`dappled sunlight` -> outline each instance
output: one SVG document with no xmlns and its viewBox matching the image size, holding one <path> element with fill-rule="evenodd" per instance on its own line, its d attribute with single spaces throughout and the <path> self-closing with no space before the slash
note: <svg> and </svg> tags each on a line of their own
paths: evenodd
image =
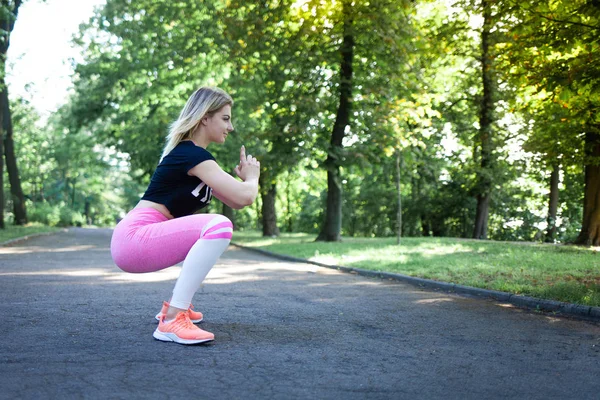
<svg viewBox="0 0 600 400">
<path fill-rule="evenodd" d="M 207 277 L 204 283 L 211 284 L 228 284 L 245 282 L 249 282 L 258 281 L 265 278 L 258 275 L 241 274 L 239 275 L 226 274 L 224 273 L 219 273 L 216 271 L 212 271 Z"/>
<path fill-rule="evenodd" d="M 332 284 L 329 282 L 322 282 L 318 283 L 311 283 L 306 286 L 308 287 L 317 288 L 330 287 Z"/>
<path fill-rule="evenodd" d="M 362 280 L 354 282 L 352 282 L 352 285 L 355 286 L 379 286 L 383 284 L 384 282 L 380 280 L 376 280 L 374 279 L 372 280 Z"/>
<path fill-rule="evenodd" d="M 328 275 L 341 273 L 336 270 L 324 268 L 309 264 L 277 261 L 269 262 L 254 260 L 224 259 L 211 270 L 205 281 L 210 284 L 225 284 L 274 279 L 302 279 L 305 273 Z M 17 270 L 0 272 L 0 276 L 48 276 L 82 278 L 91 277 L 100 279 L 104 281 L 119 283 L 141 283 L 171 281 L 176 280 L 180 274 L 181 264 L 155 272 L 143 273 L 131 273 L 122 271 L 116 267 L 112 268 L 89 268 L 24 271 Z M 94 246 L 74 246 L 67 249 L 71 251 L 77 251 L 79 247 L 91 248 Z M 22 249 L 5 249 L 1 250 L 18 250 L 13 254 L 18 254 Z M 288 273 L 283 276 L 282 272 Z M 288 274 L 293 272 L 295 275 Z"/>
<path fill-rule="evenodd" d="M 369 248 L 350 250 L 346 251 L 342 256 L 337 256 L 330 254 L 316 254 L 308 259 L 311 261 L 331 265 L 360 265 L 373 260 L 374 263 L 384 263 L 386 262 L 406 265 L 418 258 L 425 259 L 431 259 L 436 257 L 445 256 L 462 253 L 481 253 L 486 250 L 483 248 L 475 249 L 475 248 L 459 244 L 443 245 L 432 243 L 424 246 L 416 247 L 407 247 L 394 245 L 377 248 Z"/>
<path fill-rule="evenodd" d="M 204 282 L 210 284 L 225 284 L 260 280 L 261 278 L 258 274 L 254 273 L 257 269 L 241 263 L 239 266 L 225 265 L 219 265 L 212 269 Z"/>
<path fill-rule="evenodd" d="M 547 316 L 545 318 L 549 323 L 554 324 L 562 322 L 563 321 L 559 318 Z"/>
<path fill-rule="evenodd" d="M 476 251 L 472 247 L 464 246 L 460 244 L 448 245 L 438 245 L 431 244 L 419 247 L 401 248 L 401 253 L 413 255 L 418 255 L 429 258 L 436 256 L 441 256 L 454 254 L 459 253 L 471 253 Z"/>
<path fill-rule="evenodd" d="M 329 255 L 320 255 L 309 258 L 310 261 L 317 262 L 333 266 L 338 265 L 350 265 L 359 263 L 373 259 L 369 254 L 362 253 L 359 255 L 355 255 L 351 252 L 350 254 L 344 255 L 339 259 L 336 257 Z M 389 257 L 378 257 L 378 260 L 392 259 L 398 263 L 406 263 L 408 260 L 408 256 L 404 255 L 390 254 Z"/>
<path fill-rule="evenodd" d="M 322 268 L 313 265 L 300 263 L 268 262 L 259 262 L 250 264 L 246 262 L 231 262 L 227 259 L 227 263 L 219 264 L 210 272 L 206 279 L 206 283 L 224 284 L 251 281 L 265 280 L 270 278 L 264 273 L 291 272 L 316 273 Z"/>
<path fill-rule="evenodd" d="M 89 277 L 108 276 L 113 274 L 109 270 L 101 269 L 78 269 L 76 270 L 46 270 L 42 271 L 16 272 L 0 272 L 0 276 L 58 276 L 81 277 Z"/>
<path fill-rule="evenodd" d="M 58 274 L 60 275 L 76 277 L 84 277 L 101 276 L 105 276 L 109 274 L 109 273 L 104 270 L 94 269 L 84 269 L 82 270 L 66 271 L 62 273 Z"/>
<path fill-rule="evenodd" d="M 51 248 L 39 246 L 26 246 L 4 247 L 0 247 L 0 254 L 14 254 L 43 253 L 53 252 L 54 253 L 69 252 L 84 251 L 88 251 L 96 248 L 96 246 L 88 245 L 80 245 L 78 246 L 72 246 L 57 248 Z M 106 249 L 100 249 L 104 251 Z"/>
<path fill-rule="evenodd" d="M 341 273 L 341 272 L 342 271 L 332 268 L 321 267 L 316 269 L 316 273 L 320 275 L 333 275 Z"/>
<path fill-rule="evenodd" d="M 442 297 L 440 298 L 435 298 L 423 299 L 414 301 L 415 304 L 433 304 L 445 302 L 452 302 L 456 301 L 452 298 L 446 297 Z"/>
<path fill-rule="evenodd" d="M 135 274 L 133 273 L 122 272 L 107 274 L 104 279 L 108 281 L 117 282 L 132 282 L 139 283 L 143 282 L 145 283 L 160 282 L 172 280 L 176 280 L 180 272 L 181 267 L 171 267 L 156 272 Z"/>
<path fill-rule="evenodd" d="M 319 255 L 317 256 L 311 257 L 307 260 L 314 262 L 318 262 L 324 264 L 331 265 L 335 265 L 339 264 L 339 262 L 337 258 L 333 256 L 325 255 Z"/>
<path fill-rule="evenodd" d="M 512 304 L 504 303 L 496 303 L 497 306 L 505 308 L 514 308 L 516 307 Z"/>
<path fill-rule="evenodd" d="M 57 276 L 81 278 L 90 277 L 99 278 L 106 281 L 119 282 L 158 282 L 176 279 L 179 274 L 180 268 L 174 267 L 157 272 L 137 274 L 122 272 L 117 269 L 104 269 L 96 268 L 80 269 L 60 270 L 52 269 L 54 270 L 33 271 L 23 272 L 19 271 L 7 272 L 0 272 L 0 276 Z"/>
<path fill-rule="evenodd" d="M 223 263 L 219 263 L 216 268 L 221 269 L 225 269 L 239 273 L 245 273 L 249 271 L 270 270 L 275 271 L 279 270 L 301 272 L 310 272 L 314 273 L 321 268 L 310 264 L 300 263 L 291 263 L 276 261 L 272 262 L 264 261 L 258 261 L 254 263 L 247 263 L 246 261 L 238 262 L 230 262 L 230 260 L 223 260 Z"/>
<path fill-rule="evenodd" d="M 441 247 L 426 249 L 418 253 L 425 258 L 431 258 L 439 256 L 449 255 L 459 253 L 469 253 L 474 252 L 474 249 L 466 247 L 459 245 L 455 246 Z"/>
</svg>

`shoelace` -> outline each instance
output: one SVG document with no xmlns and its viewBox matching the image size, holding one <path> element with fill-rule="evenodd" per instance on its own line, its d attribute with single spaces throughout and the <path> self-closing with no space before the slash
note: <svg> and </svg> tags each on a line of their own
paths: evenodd
<svg viewBox="0 0 600 400">
<path fill-rule="evenodd" d="M 177 315 L 177 316 L 174 322 L 173 320 L 174 325 L 173 326 L 173 330 L 175 333 L 184 330 L 192 329 L 196 326 L 191 322 L 187 313 L 188 312 L 181 312 L 181 313 Z"/>
</svg>

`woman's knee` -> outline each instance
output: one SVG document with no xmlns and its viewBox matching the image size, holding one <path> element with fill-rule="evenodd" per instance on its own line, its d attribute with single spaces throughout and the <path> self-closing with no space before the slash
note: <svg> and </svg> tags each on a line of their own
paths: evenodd
<svg viewBox="0 0 600 400">
<path fill-rule="evenodd" d="M 231 239 L 233 229 L 233 225 L 230 219 L 222 215 L 217 215 L 208 222 L 202 231 L 201 238 L 204 239 Z"/>
</svg>

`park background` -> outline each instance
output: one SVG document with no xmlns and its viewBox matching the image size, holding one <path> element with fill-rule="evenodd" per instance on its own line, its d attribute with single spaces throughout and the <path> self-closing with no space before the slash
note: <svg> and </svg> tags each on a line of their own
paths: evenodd
<svg viewBox="0 0 600 400">
<path fill-rule="evenodd" d="M 50 112 L 40 111 L 35 87 L 15 87 L 32 72 L 45 69 L 43 61 L 31 69 L 19 68 L 8 55 L 11 33 L 16 26 L 41 41 L 45 32 L 42 26 L 20 26 L 19 9 L 30 1 L 2 0 L 1 153 L 0 227 L 18 235 L 59 226 L 112 226 L 139 200 L 157 164 L 168 128 L 193 90 L 202 85 L 218 85 L 234 97 L 233 122 L 236 129 L 224 146 L 209 148 L 226 171 L 233 171 L 242 144 L 262 162 L 259 198 L 252 207 L 235 211 L 214 200 L 205 212 L 222 212 L 234 221 L 239 242 L 304 257 L 399 273 L 592 305 L 600 305 L 600 266 L 596 255 L 600 240 L 600 4 L 595 0 L 524 2 L 504 0 L 446 1 L 363 0 L 349 1 L 212 1 L 110 0 L 99 3 L 73 36 L 69 94 Z M 35 4 L 41 14 L 50 1 Z M 61 15 L 47 16 L 60 25 Z"/>
</svg>

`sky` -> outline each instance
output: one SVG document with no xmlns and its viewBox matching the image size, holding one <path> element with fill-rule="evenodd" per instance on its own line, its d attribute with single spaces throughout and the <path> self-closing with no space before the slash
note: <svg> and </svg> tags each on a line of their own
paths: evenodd
<svg viewBox="0 0 600 400">
<path fill-rule="evenodd" d="M 78 59 L 80 51 L 71 47 L 71 38 L 78 30 L 80 23 L 87 22 L 93 13 L 94 7 L 105 4 L 105 0 L 48 0 L 44 3 L 40 0 L 25 0 L 19 9 L 17 21 L 11 35 L 7 58 L 7 83 L 11 98 L 21 96 L 29 100 L 44 119 L 65 102 L 71 80 L 72 68 L 69 60 L 73 58 Z"/>
</svg>

